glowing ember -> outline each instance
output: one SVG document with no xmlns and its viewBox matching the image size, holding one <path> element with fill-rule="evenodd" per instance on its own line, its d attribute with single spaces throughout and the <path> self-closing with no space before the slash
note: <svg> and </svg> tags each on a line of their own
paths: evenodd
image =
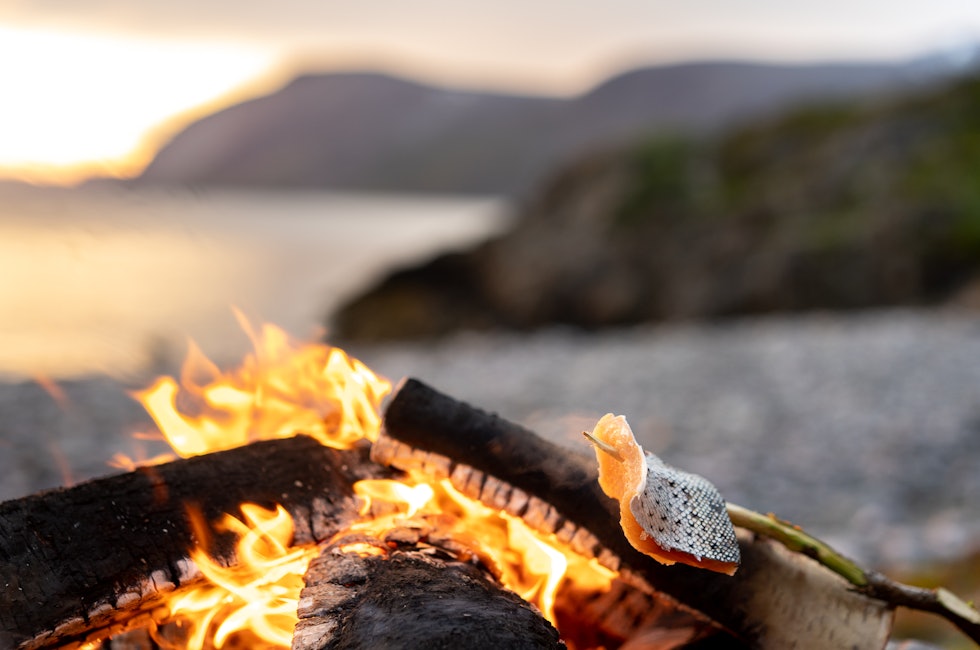
<svg viewBox="0 0 980 650">
<path fill-rule="evenodd" d="M 433 499 L 434 492 L 431 486 L 426 483 L 422 483 L 411 486 L 406 483 L 397 481 L 380 479 L 378 480 L 360 480 L 354 486 L 354 491 L 362 500 L 361 515 L 366 516 L 370 514 L 377 500 L 388 503 L 394 506 L 406 517 L 413 516 Z"/>
</svg>

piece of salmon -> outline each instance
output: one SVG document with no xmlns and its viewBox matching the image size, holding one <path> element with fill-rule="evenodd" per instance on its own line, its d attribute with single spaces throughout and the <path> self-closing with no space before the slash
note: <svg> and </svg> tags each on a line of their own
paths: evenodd
<svg viewBox="0 0 980 650">
<path fill-rule="evenodd" d="M 643 451 L 624 417 L 607 414 L 600 419 L 591 434 L 585 433 L 594 447 L 599 465 L 599 484 L 605 493 L 619 502 L 622 528 L 627 539 L 636 549 L 667 565 L 678 562 L 731 575 L 738 569 L 741 552 L 723 499 L 715 486 L 701 476 L 683 471 L 666 464 L 654 454 Z"/>
</svg>

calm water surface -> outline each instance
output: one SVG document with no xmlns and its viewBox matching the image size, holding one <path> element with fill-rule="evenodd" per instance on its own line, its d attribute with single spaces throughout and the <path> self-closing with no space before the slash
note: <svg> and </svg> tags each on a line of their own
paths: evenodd
<svg viewBox="0 0 980 650">
<path fill-rule="evenodd" d="M 57 378 L 93 372 L 125 375 L 162 360 L 182 357 L 190 336 L 216 361 L 237 359 L 249 346 L 235 320 L 231 307 L 238 307 L 254 322 L 273 322 L 300 339 L 322 336 L 325 317 L 340 301 L 361 289 L 395 265 L 419 261 L 445 249 L 464 247 L 489 236 L 507 225 L 505 204 L 491 199 L 350 195 L 323 193 L 191 192 L 74 190 L 0 187 L 0 378 L 46 376 Z"/>
</svg>

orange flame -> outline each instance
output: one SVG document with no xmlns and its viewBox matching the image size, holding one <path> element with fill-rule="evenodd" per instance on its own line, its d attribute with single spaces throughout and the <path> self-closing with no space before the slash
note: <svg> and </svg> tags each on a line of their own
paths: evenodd
<svg viewBox="0 0 980 650">
<path fill-rule="evenodd" d="M 165 438 L 180 456 L 186 457 L 230 448 L 259 440 L 287 437 L 302 432 L 331 447 L 346 448 L 363 439 L 376 441 L 380 426 L 380 403 L 392 386 L 339 349 L 317 344 L 294 345 L 281 329 L 266 324 L 258 334 L 239 316 L 256 349 L 237 371 L 223 372 L 192 344 L 183 368 L 180 387 L 174 378 L 162 377 L 149 388 L 134 394 L 152 416 Z M 242 504 L 243 521 L 227 515 L 219 526 L 238 536 L 234 566 L 221 566 L 201 548 L 191 550 L 191 557 L 210 583 L 174 594 L 167 608 L 190 636 L 180 643 L 186 648 L 219 648 L 235 638 L 251 639 L 251 646 L 289 647 L 297 618 L 296 607 L 307 566 L 318 551 L 315 547 L 290 547 L 293 532 L 291 516 L 281 507 L 271 513 L 251 504 Z M 348 530 L 377 536 L 413 518 L 428 517 L 438 520 L 442 532 L 483 558 L 506 587 L 533 603 L 554 623 L 555 594 L 567 579 L 607 589 L 615 574 L 573 552 L 556 539 L 533 531 L 523 521 L 463 496 L 447 480 L 431 483 L 422 475 L 412 475 L 406 481 L 366 480 L 353 486 L 362 503 L 361 519 Z M 379 553 L 380 549 L 353 542 L 342 548 L 350 552 Z M 205 524 L 198 520 L 199 537 L 204 538 Z M 132 462 L 117 456 L 117 463 Z"/>
<path fill-rule="evenodd" d="M 183 458 L 228 449 L 259 440 L 282 438 L 304 433 L 331 447 L 348 448 L 361 439 L 376 440 L 380 426 L 380 403 L 392 386 L 342 350 L 321 344 L 294 344 L 280 328 L 265 324 L 258 333 L 236 312 L 255 349 L 237 370 L 223 372 L 191 342 L 179 385 L 173 377 L 161 377 L 149 388 L 132 394 L 143 404 L 174 451 Z M 289 647 L 297 617 L 296 608 L 304 574 L 317 549 L 313 547 L 290 547 L 294 523 L 283 507 L 271 513 L 251 504 L 242 504 L 243 522 L 228 514 L 217 527 L 238 535 L 235 565 L 226 567 L 216 563 L 201 547 L 190 550 L 191 557 L 210 583 L 177 594 L 167 603 L 172 617 L 189 635 L 180 645 L 187 648 L 221 647 L 241 631 L 271 647 Z M 117 453 L 112 463 L 123 468 L 136 467 L 135 461 Z M 140 464 L 167 461 L 169 455 L 159 455 Z M 202 522 L 196 522 L 199 532 L 206 529 Z"/>
<path fill-rule="evenodd" d="M 134 393 L 134 397 L 143 404 L 174 450 L 183 458 L 231 448 L 256 441 L 289 437 L 301 432 L 330 447 L 347 448 L 363 438 L 376 440 L 380 424 L 379 405 L 391 388 L 390 382 L 378 377 L 359 361 L 348 357 L 341 349 L 319 344 L 296 345 L 277 327 L 266 324 L 258 335 L 240 315 L 240 321 L 253 342 L 255 353 L 246 357 L 240 369 L 224 373 L 192 343 L 182 369 L 181 386 L 171 377 L 161 377 L 148 389 Z"/>
<path fill-rule="evenodd" d="M 219 528 L 234 533 L 239 537 L 236 548 L 237 564 L 227 567 L 217 563 L 201 548 L 191 549 L 191 558 L 210 582 L 175 598 L 168 605 L 171 615 L 185 627 L 187 637 L 182 646 L 188 648 L 221 647 L 236 635 L 245 631 L 272 647 L 289 647 L 297 618 L 296 611 L 303 576 L 310 562 L 319 553 L 314 545 L 289 547 L 293 534 L 293 522 L 288 512 L 280 506 L 272 512 L 254 504 L 246 503 L 241 506 L 244 522 L 227 514 Z M 204 522 L 197 522 L 200 530 Z"/>
</svg>

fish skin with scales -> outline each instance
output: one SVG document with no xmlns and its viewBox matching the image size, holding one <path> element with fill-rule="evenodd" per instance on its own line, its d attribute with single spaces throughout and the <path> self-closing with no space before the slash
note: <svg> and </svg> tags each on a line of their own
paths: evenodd
<svg viewBox="0 0 980 650">
<path fill-rule="evenodd" d="M 685 552 L 699 559 L 703 558 L 735 564 L 740 563 L 740 552 L 735 533 L 723 498 L 713 484 L 699 475 L 680 470 L 665 463 L 653 453 L 645 452 L 647 470 L 645 483 L 641 492 L 630 499 L 630 510 L 645 532 L 662 548 Z"/>
<path fill-rule="evenodd" d="M 622 531 L 634 548 L 666 565 L 680 563 L 731 575 L 737 571 L 741 560 L 741 551 L 724 499 L 712 483 L 699 475 L 687 472 L 667 464 L 654 454 L 642 449 L 624 416 L 607 413 L 598 422 L 591 433 L 583 432 L 595 451 L 599 469 L 599 485 L 606 495 L 618 501 Z"/>
</svg>

